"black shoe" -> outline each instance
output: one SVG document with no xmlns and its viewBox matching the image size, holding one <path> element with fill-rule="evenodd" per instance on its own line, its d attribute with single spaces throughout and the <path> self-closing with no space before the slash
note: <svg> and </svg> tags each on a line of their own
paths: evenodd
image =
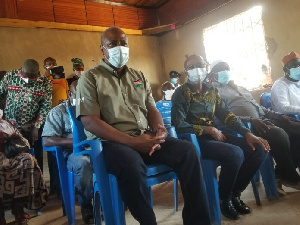
<svg viewBox="0 0 300 225">
<path fill-rule="evenodd" d="M 82 219 L 83 220 L 85 224 L 94 224 L 94 223 L 93 207 L 92 206 L 84 207 L 82 205 L 81 209 Z"/>
<path fill-rule="evenodd" d="M 238 213 L 243 214 L 250 214 L 252 211 L 250 207 L 248 206 L 241 200 L 240 199 L 239 197 L 232 197 L 232 202 L 235 208 L 238 212 Z"/>
<path fill-rule="evenodd" d="M 231 200 L 227 201 L 223 201 L 220 205 L 222 215 L 225 216 L 225 217 L 230 219 L 235 220 L 239 219 L 240 217 L 239 213 L 238 213 L 233 205 Z"/>
</svg>

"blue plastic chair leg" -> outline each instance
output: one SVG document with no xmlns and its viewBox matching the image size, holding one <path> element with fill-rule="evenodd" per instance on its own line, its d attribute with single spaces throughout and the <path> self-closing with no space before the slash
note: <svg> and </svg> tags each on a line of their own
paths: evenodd
<svg viewBox="0 0 300 225">
<path fill-rule="evenodd" d="M 256 204 L 257 206 L 261 206 L 261 203 L 259 194 L 257 186 L 257 179 L 256 174 L 251 181 L 252 186 L 254 195 L 255 197 Z"/>
<path fill-rule="evenodd" d="M 268 200 L 274 200 L 278 198 L 278 194 L 276 184 L 276 180 L 274 170 L 274 164 L 271 156 L 270 154 L 262 165 L 260 169 L 262 177 L 263 182 L 265 187 L 266 196 Z"/>
<path fill-rule="evenodd" d="M 174 179 L 173 183 L 174 181 L 174 212 L 177 212 L 178 210 L 178 179 Z"/>
<path fill-rule="evenodd" d="M 69 171 L 68 172 L 68 181 L 69 189 L 68 187 L 70 202 L 71 216 L 69 216 L 75 219 L 75 196 L 74 179 L 73 172 Z"/>
<path fill-rule="evenodd" d="M 218 187 L 218 183 L 217 178 L 216 169 L 219 163 L 217 162 L 212 161 L 208 160 L 202 160 L 202 162 L 203 174 L 206 186 L 206 190 L 209 201 L 209 205 L 211 213 L 211 217 L 214 222 L 214 224 L 221 224 L 221 216 L 220 205 Z"/>
<path fill-rule="evenodd" d="M 57 164 L 59 168 L 60 177 L 60 181 L 62 192 L 64 204 L 68 220 L 68 225 L 75 225 L 75 207 L 74 192 L 74 188 L 73 173 L 69 171 L 67 171 L 67 169 L 65 165 L 65 160 L 63 156 L 63 152 L 61 151 L 56 151 Z"/>
<path fill-rule="evenodd" d="M 254 178 L 255 176 L 255 182 L 258 182 L 256 183 L 260 182 L 260 170 L 258 170 L 255 175 Z"/>
<path fill-rule="evenodd" d="M 114 225 L 124 225 L 126 224 L 125 219 L 125 209 L 124 204 L 119 191 L 118 188 L 117 180 L 115 176 L 109 173 L 111 192 L 113 207 L 113 209 L 116 221 L 115 220 L 116 224 Z"/>
<path fill-rule="evenodd" d="M 94 221 L 95 225 L 102 225 L 101 210 L 100 194 L 97 182 L 96 181 L 96 177 L 94 173 L 93 176 L 93 182 L 94 192 L 93 205 Z"/>
<path fill-rule="evenodd" d="M 151 206 L 153 209 L 153 199 L 151 186 L 149 186 L 148 189 L 149 189 L 150 201 Z"/>
</svg>

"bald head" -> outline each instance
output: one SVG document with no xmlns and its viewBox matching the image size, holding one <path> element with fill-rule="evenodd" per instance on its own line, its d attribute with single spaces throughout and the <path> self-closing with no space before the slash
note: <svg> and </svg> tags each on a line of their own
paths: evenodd
<svg viewBox="0 0 300 225">
<path fill-rule="evenodd" d="M 117 68 L 121 74 L 121 72 L 124 66 L 127 62 L 129 58 L 129 54 L 128 41 L 127 35 L 118 27 L 114 26 L 109 28 L 104 31 L 101 37 L 101 50 L 103 54 L 104 58 L 104 62 L 106 63 L 113 68 Z M 109 51 L 112 49 L 113 52 L 111 57 Z M 116 54 L 117 51 L 117 56 Z"/>
<path fill-rule="evenodd" d="M 22 71 L 29 73 L 38 73 L 39 71 L 39 65 L 37 61 L 33 59 L 29 59 L 25 60 L 22 66 Z"/>
<path fill-rule="evenodd" d="M 37 61 L 33 59 L 28 59 L 26 60 L 25 60 L 22 66 L 22 76 L 26 78 L 35 79 L 39 76 L 40 76 L 39 65 Z"/>
<path fill-rule="evenodd" d="M 106 44 L 107 40 L 113 37 L 115 37 L 126 36 L 126 40 L 127 39 L 127 35 L 126 35 L 122 29 L 116 26 L 113 26 L 108 28 L 102 33 L 101 38 L 101 44 L 102 46 Z"/>
</svg>

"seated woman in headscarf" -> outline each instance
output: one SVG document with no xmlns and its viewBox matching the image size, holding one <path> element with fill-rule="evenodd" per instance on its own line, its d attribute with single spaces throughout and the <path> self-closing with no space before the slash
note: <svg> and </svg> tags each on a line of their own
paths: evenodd
<svg viewBox="0 0 300 225">
<path fill-rule="evenodd" d="M 83 59 L 77 58 L 72 58 L 71 60 L 73 63 L 73 70 L 75 75 L 71 78 L 68 78 L 67 81 L 69 85 L 70 86 L 73 81 L 78 80 L 81 75 L 84 71 L 84 64 L 82 60 Z"/>
<path fill-rule="evenodd" d="M 3 112 L 0 109 L 0 225 L 5 225 L 6 223 L 4 209 L 7 208 L 11 208 L 16 220 L 17 224 L 26 225 L 30 216 L 24 212 L 24 206 L 28 209 L 35 210 L 44 207 L 48 193 L 40 168 L 35 158 L 28 153 L 30 146 L 27 140 L 21 135 L 19 131 L 6 121 L 2 119 Z M 7 206 L 11 204 L 11 207 Z"/>
</svg>

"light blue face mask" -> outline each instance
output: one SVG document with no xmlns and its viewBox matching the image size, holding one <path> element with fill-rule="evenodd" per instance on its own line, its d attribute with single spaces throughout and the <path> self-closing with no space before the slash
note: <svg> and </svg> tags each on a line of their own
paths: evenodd
<svg viewBox="0 0 300 225">
<path fill-rule="evenodd" d="M 224 71 L 218 72 L 218 82 L 223 84 L 227 84 L 230 80 L 231 74 L 229 73 L 231 72 L 226 70 Z"/>
<path fill-rule="evenodd" d="M 297 68 L 291 68 L 290 71 L 289 77 L 292 79 L 299 81 L 300 79 L 300 67 L 295 67 Z"/>
<path fill-rule="evenodd" d="M 178 81 L 178 79 L 176 78 L 171 78 L 171 83 L 175 85 Z"/>
<path fill-rule="evenodd" d="M 190 70 L 187 71 L 188 75 L 189 82 L 190 81 L 197 84 L 198 83 L 199 83 L 203 82 L 206 77 L 207 74 L 206 69 L 202 68 L 195 68 L 191 70 Z"/>
</svg>

